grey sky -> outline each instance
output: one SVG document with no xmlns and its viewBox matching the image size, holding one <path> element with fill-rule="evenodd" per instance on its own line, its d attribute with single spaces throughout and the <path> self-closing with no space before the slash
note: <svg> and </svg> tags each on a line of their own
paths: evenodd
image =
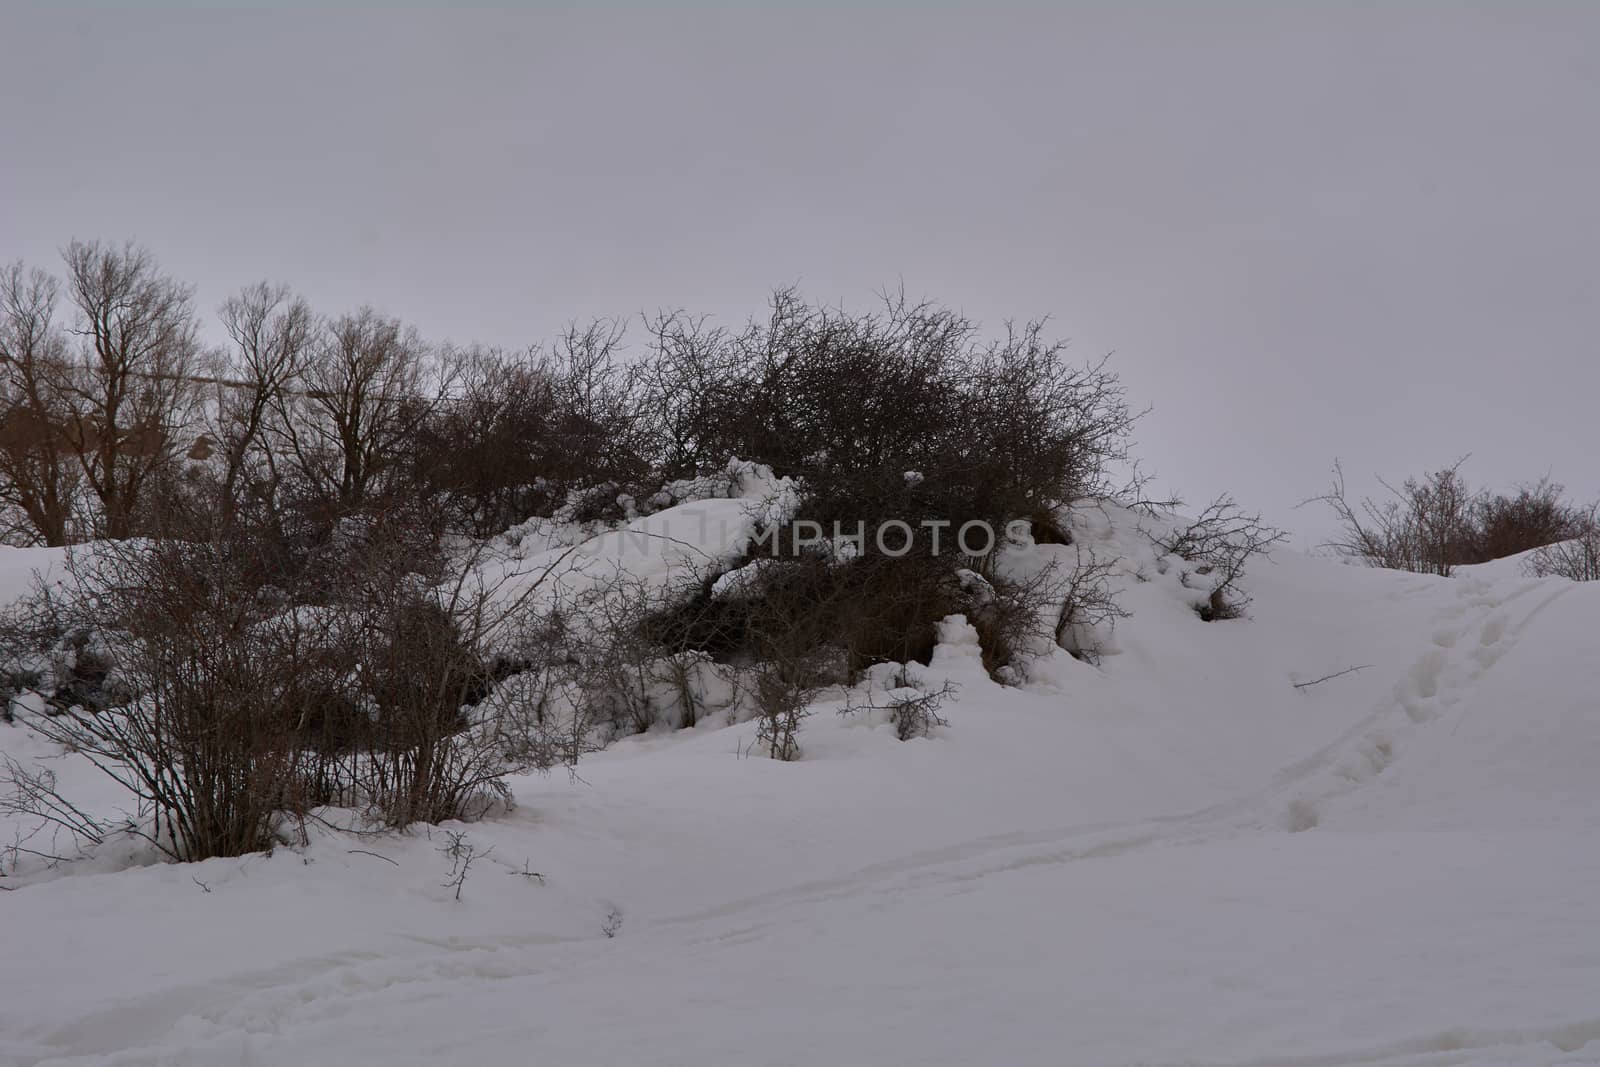
<svg viewBox="0 0 1600 1067">
<path fill-rule="evenodd" d="M 139 238 L 212 309 L 236 286 L 262 277 L 291 283 L 325 311 L 371 302 L 439 338 L 519 345 L 546 338 L 564 321 L 671 306 L 743 319 L 772 285 L 797 281 L 810 296 L 864 307 L 885 284 L 946 301 L 989 323 L 1047 313 L 1085 359 L 1110 350 L 1136 401 L 1154 405 L 1140 449 L 1162 482 L 1195 499 L 1225 488 L 1310 540 L 1325 532 L 1325 519 L 1290 507 L 1323 486 L 1335 455 L 1364 490 L 1373 472 L 1403 475 L 1473 451 L 1469 477 L 1494 484 L 1549 472 L 1584 497 L 1600 490 L 1600 5 L 1163 5 L 988 8 L 933 7 L 605 6 L 594 13 L 552 6 L 251 9 L 109 4 L 0 7 L 0 258 L 56 265 L 56 249 L 72 237 Z"/>
</svg>

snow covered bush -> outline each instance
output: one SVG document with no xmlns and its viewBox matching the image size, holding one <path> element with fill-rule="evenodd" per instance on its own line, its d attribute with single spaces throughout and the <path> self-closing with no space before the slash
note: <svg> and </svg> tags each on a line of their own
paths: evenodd
<svg viewBox="0 0 1600 1067">
<path fill-rule="evenodd" d="M 847 681 L 871 663 L 927 660 L 937 639 L 935 626 L 959 600 L 960 590 L 942 564 L 915 557 L 899 560 L 865 559 L 838 562 L 818 552 L 795 558 L 766 560 L 738 571 L 740 581 L 720 587 L 710 580 L 689 599 L 655 611 L 643 618 L 641 632 L 659 647 L 671 651 L 696 650 L 728 662 L 763 662 L 829 651 L 827 670 L 835 681 Z"/>
<path fill-rule="evenodd" d="M 28 723 L 39 735 L 85 757 L 128 792 L 131 830 L 169 858 L 190 860 L 255 851 L 273 845 L 284 817 L 302 818 L 324 804 L 357 808 L 385 826 L 475 817 L 508 797 L 503 776 L 569 759 L 564 722 L 543 720 L 515 687 L 495 692 L 512 670 L 491 650 L 537 615 L 524 599 L 500 604 L 438 558 L 417 555 L 410 541 L 389 542 L 381 528 L 365 530 L 360 549 L 346 545 L 344 582 L 337 590 L 260 571 L 249 531 L 221 523 L 204 540 L 134 540 L 99 544 L 70 558 L 66 581 L 22 601 L 23 632 L 87 636 L 99 663 L 101 683 L 81 700 L 63 700 Z M 15 790 L 54 796 L 36 777 Z M 63 693 L 58 677 L 47 691 Z"/>
<path fill-rule="evenodd" d="M 1157 534 L 1146 534 L 1160 553 L 1177 557 L 1193 567 L 1183 575 L 1185 585 L 1193 584 L 1204 592 L 1204 599 L 1196 603 L 1196 612 L 1205 622 L 1241 618 L 1249 601 L 1238 585 L 1251 558 L 1265 553 L 1288 537 L 1285 532 L 1262 522 L 1260 515 L 1245 513 L 1230 495 L 1223 494 L 1210 503 L 1192 523 Z"/>
<path fill-rule="evenodd" d="M 1037 542 L 1068 543 L 1061 505 L 1110 491 L 1137 420 L 1104 362 L 1075 366 L 1038 321 L 989 336 L 957 311 L 896 296 L 865 315 L 813 304 L 779 289 L 762 317 L 731 331 L 676 313 L 655 319 L 644 359 L 621 359 L 621 327 L 602 321 L 521 353 L 449 348 L 370 308 L 323 318 L 287 289 L 262 284 L 244 288 L 220 309 L 229 344 L 199 373 L 187 363 L 159 381 L 170 393 L 157 463 L 138 467 L 137 501 L 94 504 L 63 452 L 54 472 L 75 498 L 62 514 L 116 511 L 115 542 L 82 558 L 70 597 L 34 601 L 53 627 L 47 695 L 59 730 L 77 730 L 134 772 L 123 772 L 157 825 L 149 834 L 174 854 L 199 855 L 258 846 L 276 813 L 329 804 L 363 807 L 390 826 L 473 813 L 494 801 L 502 766 L 545 765 L 625 733 L 693 724 L 718 707 L 778 707 L 882 663 L 927 662 L 947 616 L 967 615 L 996 678 L 1060 640 L 1072 644 L 1098 599 L 1054 570 L 1005 575 L 995 562 L 1009 523 L 1030 520 Z M 887 521 L 906 525 L 905 552 L 845 535 L 801 552 L 726 552 L 686 582 L 635 581 L 622 558 L 604 586 L 513 608 L 458 582 L 485 551 L 521 558 L 576 544 L 685 501 L 742 496 L 752 478 L 783 488 L 745 516 L 778 543 L 807 528 L 871 531 Z M 54 367 L 66 338 L 50 321 L 54 289 L 18 268 L 7 276 L 0 420 L 10 419 L 30 369 Z M 140 727 L 141 716 L 198 724 L 225 705 L 215 749 L 152 755 L 111 728 L 181 739 L 183 731 Z M 186 290 L 158 274 L 143 253 L 98 250 L 105 263 L 127 266 L 170 304 L 175 359 L 196 327 Z M 54 517 L 32 522 L 18 492 L 44 483 L 0 486 L 27 538 L 66 539 Z M 188 769 L 225 789 L 227 815 L 188 811 Z M 976 550 L 957 543 L 967 526 L 989 531 Z M 793 739 L 780 730 L 769 740 L 781 754 Z M 507 642 L 508 626 L 542 636 Z M 178 429 L 199 437 L 180 455 Z"/>
<path fill-rule="evenodd" d="M 767 661 L 757 668 L 754 684 L 754 697 L 759 713 L 755 744 L 763 753 L 771 758 L 786 762 L 798 759 L 801 753 L 797 735 L 801 724 L 811 713 L 811 705 L 817 686 L 805 679 L 803 672 L 792 673 L 788 668 L 794 665 L 776 661 Z"/>
<path fill-rule="evenodd" d="M 912 679 L 907 668 L 902 667 L 892 675 L 881 695 L 869 682 L 862 693 L 854 690 L 847 694 L 845 704 L 839 713 L 843 715 L 859 715 L 886 721 L 892 726 L 898 739 L 904 741 L 932 735 L 935 729 L 949 725 L 939 714 L 944 702 L 954 696 L 959 689 L 953 682 L 945 681 L 938 689 L 930 689 Z"/>
<path fill-rule="evenodd" d="M 873 663 L 928 662 L 943 618 L 965 613 L 981 636 L 985 664 L 995 673 L 1050 642 L 1069 575 L 1032 573 L 1024 580 L 996 573 L 995 558 L 1010 523 L 1031 520 L 1040 539 L 1061 544 L 1069 540 L 1056 511 L 1067 500 L 1109 493 L 1116 468 L 1126 457 L 1134 421 L 1117 378 L 1102 363 L 1075 366 L 1038 321 L 986 338 L 974 323 L 948 308 L 890 296 L 880 310 L 862 315 L 806 303 L 793 289 L 775 292 L 765 317 L 733 331 L 677 314 L 658 319 L 643 374 L 655 452 L 664 471 L 706 471 L 737 455 L 797 481 L 799 507 L 770 527 L 744 567 L 645 619 L 644 631 L 665 650 L 702 652 L 722 661 L 766 662 L 775 635 L 808 651 L 827 650 L 840 681 L 853 681 Z M 986 530 L 970 554 L 957 538 L 963 527 Z M 893 550 L 874 534 L 898 525 Z"/>
<path fill-rule="evenodd" d="M 110 650 L 109 660 L 125 696 L 104 707 L 76 703 L 34 720 L 34 728 L 47 739 L 83 755 L 124 787 L 136 803 L 131 823 L 159 849 L 174 858 L 195 859 L 254 851 L 270 845 L 272 818 L 291 804 L 296 756 L 291 736 L 295 715 L 310 710 L 296 704 L 295 681 L 306 676 L 307 665 L 289 653 L 299 648 L 297 627 L 261 623 L 249 609 L 223 555 L 208 546 L 171 542 L 118 542 L 72 558 L 67 585 L 54 597 L 37 597 L 25 607 L 60 632 L 95 632 Z"/>
<path fill-rule="evenodd" d="M 1075 561 L 1061 588 L 1054 632 L 1055 643 L 1076 658 L 1093 664 L 1100 661 L 1102 635 L 1119 620 L 1129 617 L 1129 613 L 1119 605 L 1111 578 L 1121 560 L 1100 558 L 1075 545 Z"/>
<path fill-rule="evenodd" d="M 996 569 L 987 577 L 965 565 L 979 562 L 960 556 L 860 554 L 842 558 L 821 549 L 794 556 L 760 556 L 639 615 L 634 631 L 658 657 L 691 654 L 705 657 L 706 663 L 732 666 L 789 663 L 788 674 L 816 683 L 854 685 L 876 664 L 929 663 L 939 639 L 940 626 L 950 615 L 965 615 L 977 634 L 984 666 L 999 680 L 1015 681 L 1024 662 L 1047 651 L 1058 641 L 1078 655 L 1092 658 L 1094 628 L 1120 616 L 1107 576 L 1111 567 L 1080 551 L 1077 565 L 1069 568 L 1053 562 L 1013 574 Z"/>
</svg>

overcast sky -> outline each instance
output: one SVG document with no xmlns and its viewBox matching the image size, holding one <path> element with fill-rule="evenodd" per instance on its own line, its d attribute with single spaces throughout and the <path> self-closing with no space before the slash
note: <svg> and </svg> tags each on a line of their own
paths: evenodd
<svg viewBox="0 0 1600 1067">
<path fill-rule="evenodd" d="M 865 307 L 886 284 L 949 303 L 988 323 L 1047 314 L 1084 360 L 1111 351 L 1136 403 L 1152 405 L 1140 450 L 1162 483 L 1196 499 L 1226 489 L 1311 542 L 1326 532 L 1326 519 L 1291 507 L 1321 488 L 1337 455 L 1360 488 L 1471 454 L 1473 481 L 1502 484 L 1548 472 L 1585 498 L 1600 494 L 1600 3 L 1397 5 L 1282 4 L 990 5 L 640 5 L 347 6 L 0 3 L 0 257 L 56 266 L 58 248 L 74 236 L 144 241 L 171 272 L 194 283 L 208 313 L 237 286 L 261 278 L 290 283 L 328 312 L 370 302 L 441 339 L 525 346 L 570 320 L 676 306 L 739 321 L 777 284 L 797 282 L 815 298 Z"/>
</svg>

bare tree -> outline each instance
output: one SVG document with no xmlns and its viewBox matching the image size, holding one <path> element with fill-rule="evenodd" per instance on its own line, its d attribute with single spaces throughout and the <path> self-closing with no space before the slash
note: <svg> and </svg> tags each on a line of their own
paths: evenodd
<svg viewBox="0 0 1600 1067">
<path fill-rule="evenodd" d="M 63 252 L 68 274 L 67 289 L 78 316 L 74 331 L 82 340 L 82 349 L 63 389 L 70 396 L 70 442 L 86 480 L 98 500 L 101 533 L 119 540 L 135 533 L 140 495 L 148 483 L 173 459 L 179 433 L 188 426 L 191 413 L 192 378 L 198 347 L 191 289 L 162 274 L 149 251 L 131 243 L 119 247 L 74 241 Z"/>
<path fill-rule="evenodd" d="M 299 470 L 327 502 L 344 511 L 362 506 L 385 470 L 396 464 L 404 446 L 431 409 L 428 350 L 416 331 L 367 307 L 324 324 L 318 332 L 304 375 L 306 386 L 302 413 L 285 412 L 282 426 Z"/>
<path fill-rule="evenodd" d="M 68 406 L 62 390 L 68 368 L 66 339 L 54 321 L 59 292 L 58 280 L 39 269 L 27 270 L 20 262 L 0 270 L 0 503 L 18 512 L 26 527 L 17 531 L 23 539 L 57 547 L 66 544 L 82 478 L 65 416 Z M 7 532 L 0 525 L 0 539 Z"/>
<path fill-rule="evenodd" d="M 219 383 L 212 433 L 222 455 L 221 506 L 224 519 L 231 519 L 237 508 L 243 482 L 249 478 L 251 463 L 267 438 L 270 418 L 283 407 L 287 394 L 297 386 L 317 323 L 307 303 L 284 287 L 261 283 L 246 287 L 223 303 L 219 315 L 233 345 L 225 364 L 227 378 Z"/>
</svg>

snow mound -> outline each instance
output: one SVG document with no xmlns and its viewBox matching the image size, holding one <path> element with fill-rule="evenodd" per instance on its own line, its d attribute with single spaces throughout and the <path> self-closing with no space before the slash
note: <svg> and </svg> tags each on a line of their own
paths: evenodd
<svg viewBox="0 0 1600 1067">
<path fill-rule="evenodd" d="M 1251 566 L 1249 618 L 1207 624 L 1193 610 L 1204 577 L 1151 544 L 1173 517 L 1085 506 L 1071 512 L 1072 545 L 1013 544 L 1003 564 L 1017 573 L 1100 560 L 1130 616 L 1107 627 L 1099 666 L 1049 649 L 1010 687 L 990 680 L 968 621 L 946 619 L 930 665 L 871 672 L 878 689 L 958 687 L 939 712 L 949 725 L 904 743 L 880 717 L 845 714 L 844 695 L 828 694 L 801 730 L 805 759 L 793 764 L 746 757 L 756 726 L 711 715 L 692 729 L 624 739 L 566 776 L 516 780 L 516 809 L 475 825 L 358 840 L 309 826 L 304 847 L 188 866 L 63 865 L 0 896 L 0 1063 L 714 1063 L 1534 1065 L 1600 1063 L 1600 701 L 1600 587 L 1477 567 L 1450 579 L 1349 567 L 1285 550 Z M 793 488 L 750 469 L 717 494 L 684 498 L 581 541 L 535 523 L 509 537 L 485 580 L 511 580 L 557 562 L 567 590 L 620 570 L 663 589 L 705 565 L 726 570 Z M 0 726 L 0 750 L 82 775 L 82 758 L 44 750 L 24 725 Z M 456 900 L 441 849 L 446 831 L 466 833 L 481 855 Z M 0 549 L 0 600 L 59 556 Z"/>
</svg>

